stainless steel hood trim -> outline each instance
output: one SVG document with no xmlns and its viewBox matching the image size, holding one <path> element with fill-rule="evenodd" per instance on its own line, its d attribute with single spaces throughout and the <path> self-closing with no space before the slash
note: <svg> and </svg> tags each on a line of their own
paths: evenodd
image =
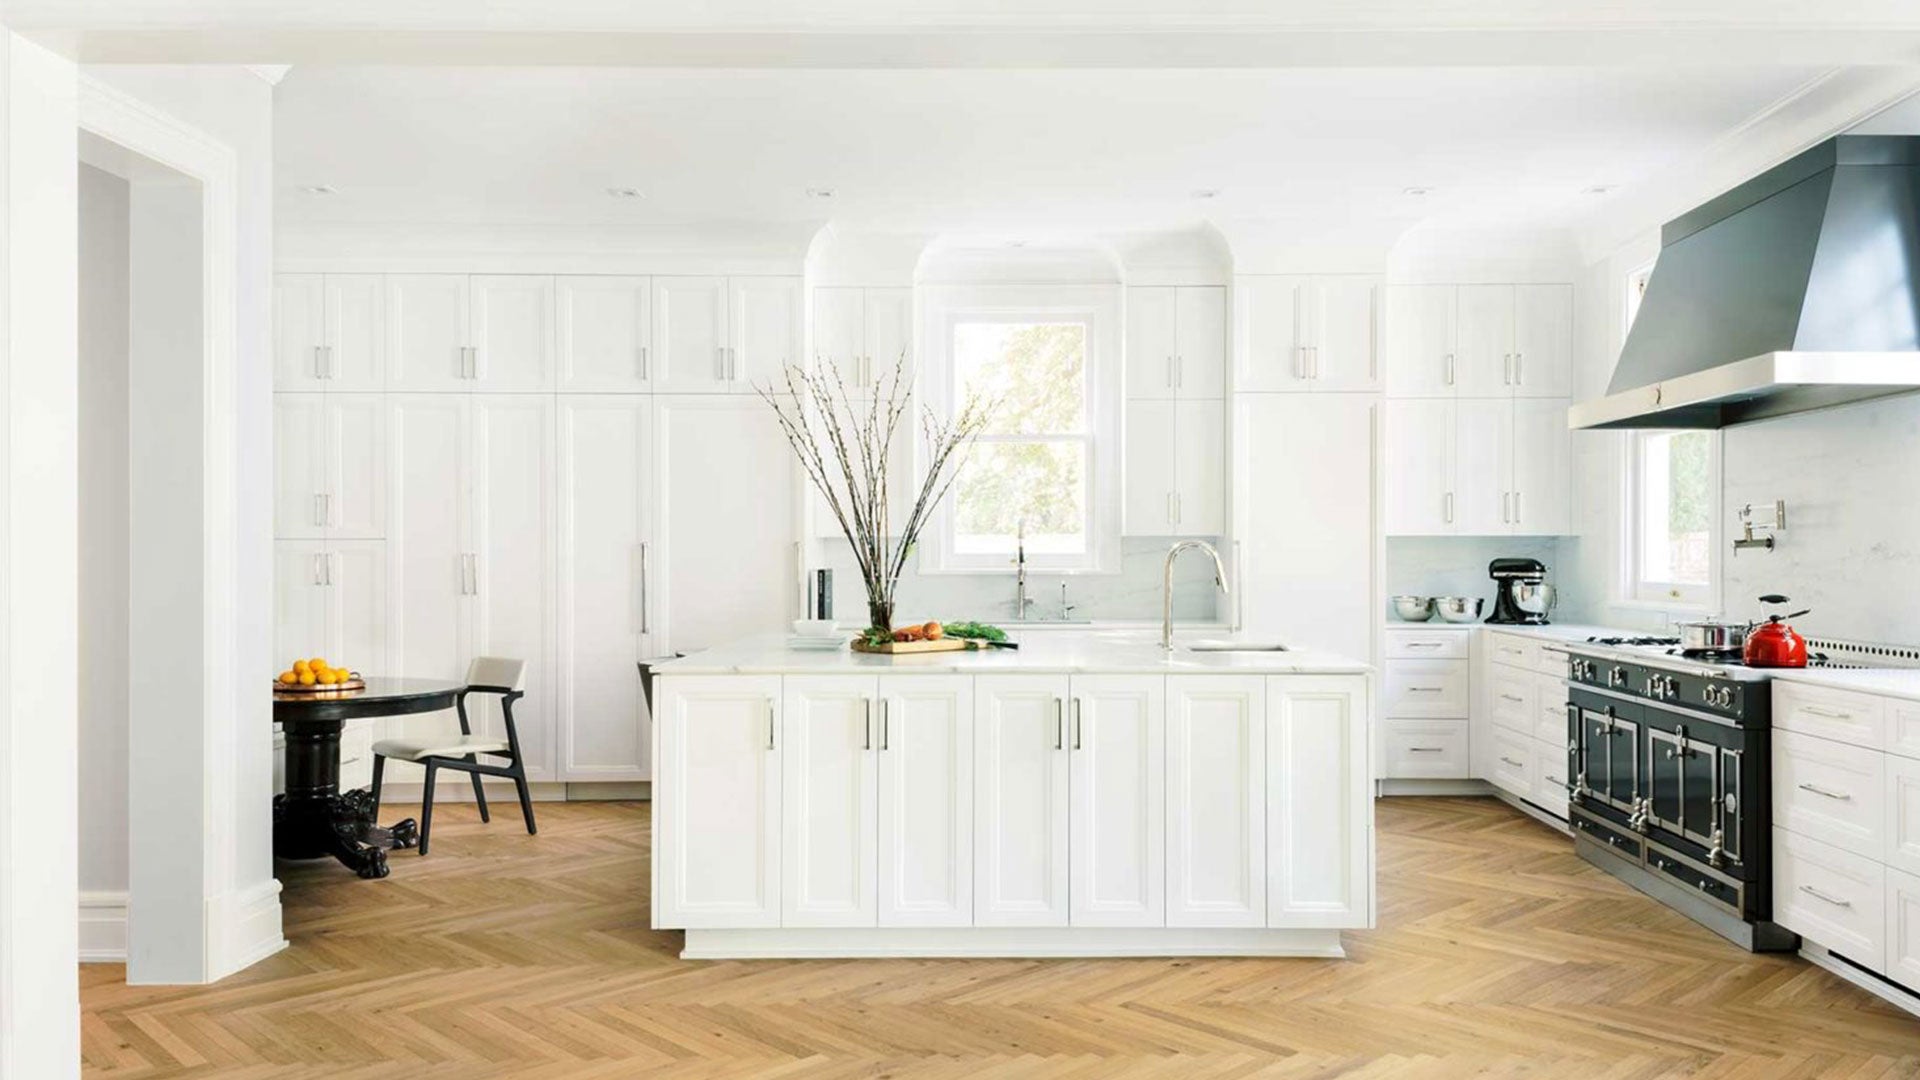
<svg viewBox="0 0 1920 1080">
<path fill-rule="evenodd" d="M 1920 352 L 1777 351 L 1756 356 L 1571 405 L 1567 416 L 1571 430 L 1642 428 L 1707 429 L 1906 392 L 1920 390 Z"/>
</svg>

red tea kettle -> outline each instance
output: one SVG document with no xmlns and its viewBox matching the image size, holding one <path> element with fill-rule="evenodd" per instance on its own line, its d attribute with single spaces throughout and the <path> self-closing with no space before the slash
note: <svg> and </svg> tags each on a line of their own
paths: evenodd
<svg viewBox="0 0 1920 1080">
<path fill-rule="evenodd" d="M 1806 640 L 1792 629 L 1785 620 L 1808 614 L 1807 609 L 1785 615 L 1773 614 L 1768 616 L 1766 621 L 1753 627 L 1746 637 L 1743 649 L 1743 661 L 1749 667 L 1790 668 L 1804 668 L 1808 662 L 1808 650 Z M 1778 594 L 1768 594 L 1758 598 L 1762 603 L 1780 605 L 1788 604 L 1788 598 Z"/>
</svg>

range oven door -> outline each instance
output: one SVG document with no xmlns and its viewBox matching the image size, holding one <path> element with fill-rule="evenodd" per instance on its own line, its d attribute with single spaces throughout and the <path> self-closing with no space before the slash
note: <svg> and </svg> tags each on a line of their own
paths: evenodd
<svg viewBox="0 0 1920 1080">
<path fill-rule="evenodd" d="M 1660 710 L 1649 710 L 1645 720 L 1646 824 L 1669 835 L 1667 842 L 1684 841 L 1675 847 L 1719 869 L 1740 862 L 1741 771 L 1743 755 L 1738 731 L 1708 722 L 1661 715 Z"/>
<path fill-rule="evenodd" d="M 1623 815 L 1634 815 L 1643 790 L 1638 747 L 1641 707 L 1585 692 L 1576 687 L 1570 689 L 1569 723 L 1572 749 L 1570 762 L 1575 795 L 1589 805 L 1613 809 Z"/>
</svg>

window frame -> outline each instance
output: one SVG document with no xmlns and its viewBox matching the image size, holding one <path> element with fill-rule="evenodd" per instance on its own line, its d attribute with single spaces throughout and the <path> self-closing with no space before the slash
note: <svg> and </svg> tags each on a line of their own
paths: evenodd
<svg viewBox="0 0 1920 1080">
<path fill-rule="evenodd" d="M 1027 564 L 1030 571 L 1052 574 L 1110 574 L 1119 572 L 1121 479 L 1120 474 L 1121 357 L 1119 346 L 1120 286 L 1040 283 L 1028 285 L 928 286 L 922 311 L 919 383 L 922 399 L 938 416 L 951 416 L 956 408 L 952 349 L 954 327 L 961 323 L 1002 321 L 1077 322 L 1087 327 L 1086 388 L 1086 432 L 1079 434 L 989 435 L 981 442 L 1081 442 L 1086 446 L 1084 508 L 1088 542 L 1084 554 L 1027 552 Z M 921 574 L 1011 574 L 1012 556 L 1004 553 L 965 553 L 954 550 L 954 493 L 951 489 L 931 516 L 919 542 Z"/>
</svg>

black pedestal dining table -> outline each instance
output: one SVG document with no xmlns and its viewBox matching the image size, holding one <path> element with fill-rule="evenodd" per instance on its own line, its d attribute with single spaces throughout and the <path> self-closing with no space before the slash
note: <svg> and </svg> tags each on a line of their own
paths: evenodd
<svg viewBox="0 0 1920 1080">
<path fill-rule="evenodd" d="M 418 827 L 410 817 L 383 829 L 374 822 L 375 807 L 369 790 L 340 791 L 340 743 L 345 724 L 349 720 L 433 712 L 453 708 L 460 684 L 415 678 L 364 678 L 364 689 L 307 691 L 274 691 L 273 718 L 285 735 L 285 794 L 274 798 L 273 847 L 276 858 L 300 860 L 333 857 L 365 879 L 388 876 L 387 850 L 414 846 Z"/>
</svg>

